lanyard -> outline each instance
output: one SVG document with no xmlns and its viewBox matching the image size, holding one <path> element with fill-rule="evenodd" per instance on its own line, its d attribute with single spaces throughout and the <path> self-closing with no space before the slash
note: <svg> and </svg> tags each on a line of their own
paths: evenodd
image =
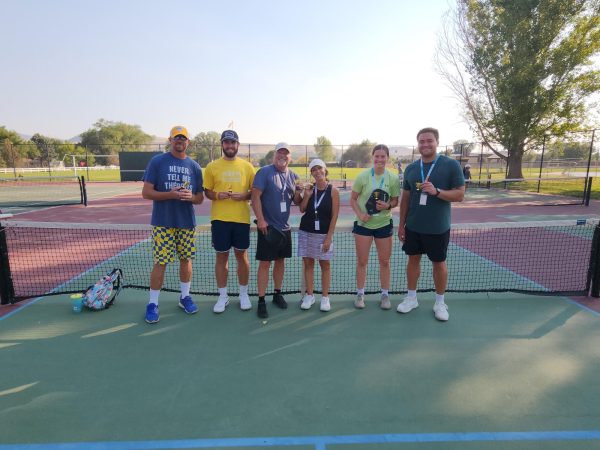
<svg viewBox="0 0 600 450">
<path fill-rule="evenodd" d="M 281 193 L 282 201 L 285 201 L 285 193 L 287 186 L 289 178 L 289 171 L 285 171 L 285 176 L 282 178 L 281 172 L 278 171 L 278 175 L 282 184 Z"/>
<path fill-rule="evenodd" d="M 314 200 L 314 204 L 315 216 L 317 212 L 317 210 L 323 199 L 327 191 L 329 184 L 329 182 L 317 202 L 317 198 L 318 190 L 316 185 L 315 183 L 314 190 L 313 198 Z"/>
<path fill-rule="evenodd" d="M 422 157 L 420 160 L 420 164 L 421 176 L 422 182 L 426 182 L 429 178 L 436 164 L 439 157 L 439 154 L 435 159 L 427 174 L 427 177 L 425 177 L 424 173 Z"/>
<path fill-rule="evenodd" d="M 381 179 L 378 188 L 377 186 L 375 178 L 374 168 L 371 169 L 372 186 L 373 190 L 377 189 L 381 189 L 385 179 L 386 171 L 385 169 Z"/>
</svg>

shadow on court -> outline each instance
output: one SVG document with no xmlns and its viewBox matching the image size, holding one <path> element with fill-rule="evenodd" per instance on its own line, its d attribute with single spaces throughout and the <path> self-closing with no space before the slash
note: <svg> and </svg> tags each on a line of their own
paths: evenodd
<svg viewBox="0 0 600 450">
<path fill-rule="evenodd" d="M 599 315 L 583 310 L 564 299 L 508 294 L 448 295 L 451 317 L 449 323 L 436 323 L 431 310 L 433 294 L 422 294 L 419 308 L 406 316 L 378 309 L 376 296 L 369 296 L 366 310 L 354 310 L 351 297 L 332 297 L 332 312 L 300 311 L 298 296 L 287 296 L 291 307 L 285 311 L 270 307 L 271 316 L 265 324 L 252 312 L 240 312 L 236 297 L 223 315 L 212 314 L 213 298 L 199 298 L 200 312 L 188 317 L 177 307 L 176 294 L 161 294 L 161 321 L 153 327 L 142 322 L 147 292 L 126 289 L 109 311 L 71 313 L 69 296 L 44 298 L 0 319 L 0 420 L 3 424 L 0 449 L 23 449 L 25 444 L 77 443 L 71 448 L 174 448 L 417 449 L 492 449 L 553 448 L 590 449 L 600 446 L 600 386 L 597 382 L 600 365 Z"/>
</svg>

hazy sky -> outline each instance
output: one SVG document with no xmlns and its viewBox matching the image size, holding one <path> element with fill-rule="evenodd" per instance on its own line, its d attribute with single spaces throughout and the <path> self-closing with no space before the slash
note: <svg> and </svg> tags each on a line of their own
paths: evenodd
<svg viewBox="0 0 600 450">
<path fill-rule="evenodd" d="M 100 118 L 140 125 L 145 132 L 164 137 L 173 124 L 185 124 L 193 135 L 205 130 L 223 131 L 232 120 L 243 142 L 272 143 L 284 140 L 292 144 L 310 144 L 323 134 L 335 144 L 350 144 L 364 139 L 389 144 L 414 144 L 416 131 L 423 126 L 439 127 L 443 144 L 472 136 L 451 93 L 434 70 L 433 54 L 442 17 L 452 4 L 452 0 L 398 0 L 288 1 L 284 0 L 170 1 L 3 0 L 0 30 L 0 124 L 26 134 L 40 133 L 66 140 L 84 131 Z"/>
</svg>

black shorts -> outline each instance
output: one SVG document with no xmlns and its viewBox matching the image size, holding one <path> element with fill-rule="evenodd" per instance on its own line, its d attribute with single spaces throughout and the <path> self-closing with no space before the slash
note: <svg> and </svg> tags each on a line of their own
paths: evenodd
<svg viewBox="0 0 600 450">
<path fill-rule="evenodd" d="M 381 239 L 391 237 L 393 234 L 393 222 L 391 219 L 389 224 L 382 227 L 376 229 L 372 229 L 368 228 L 358 225 L 357 221 L 354 222 L 352 233 L 363 236 L 371 236 L 377 239 Z"/>
<path fill-rule="evenodd" d="M 291 230 L 282 231 L 284 238 L 275 245 L 269 241 L 261 231 L 257 230 L 257 237 L 256 260 L 263 261 L 273 261 L 279 259 L 292 257 L 292 243 Z"/>
<path fill-rule="evenodd" d="M 441 234 L 424 234 L 413 231 L 405 227 L 405 241 L 402 247 L 403 251 L 408 255 L 414 255 L 427 254 L 428 258 L 433 262 L 442 262 L 446 260 L 447 254 L 447 249 L 449 244 L 450 230 Z"/>
<path fill-rule="evenodd" d="M 212 244 L 214 249 L 218 252 L 229 252 L 232 246 L 236 250 L 248 250 L 250 241 L 249 240 L 250 225 L 242 223 L 213 220 L 211 224 Z"/>
</svg>

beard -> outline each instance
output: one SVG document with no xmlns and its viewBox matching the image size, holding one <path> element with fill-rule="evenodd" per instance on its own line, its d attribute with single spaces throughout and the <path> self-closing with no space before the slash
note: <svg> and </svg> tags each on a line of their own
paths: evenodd
<svg viewBox="0 0 600 450">
<path fill-rule="evenodd" d="M 223 149 L 223 152 L 228 158 L 232 158 L 236 156 L 238 152 L 238 149 L 230 148 L 226 149 Z"/>
</svg>

